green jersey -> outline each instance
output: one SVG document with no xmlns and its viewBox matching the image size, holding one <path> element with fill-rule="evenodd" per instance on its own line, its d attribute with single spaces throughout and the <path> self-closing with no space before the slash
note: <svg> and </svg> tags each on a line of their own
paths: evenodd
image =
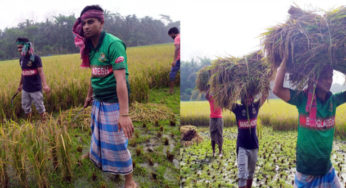
<svg viewBox="0 0 346 188">
<path fill-rule="evenodd" d="M 116 85 L 117 83 L 113 73 L 113 70 L 125 69 L 126 73 L 126 81 L 129 94 L 128 69 L 127 62 L 126 47 L 124 43 L 118 38 L 108 33 L 102 32 L 97 46 L 94 48 L 89 42 L 88 47 L 90 51 L 89 55 L 90 65 L 92 72 L 91 83 L 93 91 L 93 97 L 99 101 L 108 102 L 118 102 L 118 99 L 116 89 Z"/>
<path fill-rule="evenodd" d="M 331 169 L 331 162 L 330 157 L 332 149 L 335 126 L 335 121 L 336 107 L 346 102 L 346 91 L 341 93 L 333 94 L 329 92 L 325 101 L 321 101 L 317 97 L 316 104 L 317 102 L 316 123 L 312 123 L 309 119 L 309 115 L 306 111 L 306 107 L 308 98 L 306 92 L 301 92 L 290 90 L 291 99 L 287 102 L 296 106 L 299 114 L 298 125 L 298 135 L 296 153 L 296 165 L 297 171 L 304 174 L 317 176 L 326 174 Z"/>
</svg>

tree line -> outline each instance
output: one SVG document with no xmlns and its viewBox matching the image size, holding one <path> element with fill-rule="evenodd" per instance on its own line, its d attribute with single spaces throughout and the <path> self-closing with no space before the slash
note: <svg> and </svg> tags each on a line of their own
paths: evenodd
<svg viewBox="0 0 346 188">
<path fill-rule="evenodd" d="M 180 86 L 180 95 L 181 101 L 197 100 L 200 99 L 204 100 L 204 96 L 200 95 L 199 94 L 198 89 L 197 91 L 195 81 L 196 80 L 197 72 L 202 68 L 211 65 L 211 60 L 207 58 L 201 58 L 197 60 L 193 59 L 190 61 L 186 61 L 181 63 L 181 68 L 180 77 L 181 81 Z"/>
<path fill-rule="evenodd" d="M 0 30 L 0 60 L 17 58 L 18 54 L 15 42 L 18 37 L 27 37 L 34 45 L 35 50 L 37 54 L 43 56 L 60 54 L 76 53 L 80 51 L 74 46 L 74 38 L 72 32 L 73 25 L 77 18 L 73 15 L 66 16 L 64 15 L 59 15 L 42 22 L 34 22 L 31 20 L 27 20 L 21 23 L 19 23 L 17 27 L 7 28 L 3 30 Z M 172 42 L 172 40 L 167 33 L 170 27 L 180 27 L 180 21 L 172 21 L 168 15 L 161 15 L 161 19 L 154 19 L 150 17 L 139 18 L 135 15 L 122 16 L 118 13 L 112 13 L 108 11 L 105 11 L 105 22 L 104 29 L 105 31 L 113 34 L 124 41 L 128 47 Z"/>
</svg>

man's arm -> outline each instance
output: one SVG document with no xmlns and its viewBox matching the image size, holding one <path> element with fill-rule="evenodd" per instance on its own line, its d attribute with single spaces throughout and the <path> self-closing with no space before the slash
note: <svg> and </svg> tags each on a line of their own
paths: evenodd
<svg viewBox="0 0 346 188">
<path fill-rule="evenodd" d="M 23 85 L 23 77 L 21 74 L 21 77 L 18 89 L 17 90 L 18 92 L 22 91 Z"/>
<path fill-rule="evenodd" d="M 132 121 L 129 115 L 129 106 L 128 91 L 126 83 L 126 73 L 125 69 L 120 69 L 118 70 L 114 70 L 113 73 L 115 77 L 117 83 L 116 86 L 116 90 L 119 102 L 119 112 L 120 112 L 118 124 L 119 128 L 119 131 L 121 127 L 124 133 L 127 138 L 131 138 L 134 131 L 134 127 L 133 126 Z"/>
<path fill-rule="evenodd" d="M 178 54 L 180 50 L 180 44 L 175 44 L 174 61 L 173 59 L 172 67 L 173 66 L 175 66 L 177 57 L 178 57 Z"/>
<path fill-rule="evenodd" d="M 93 91 L 91 83 L 91 81 L 90 79 L 88 91 L 87 94 L 87 96 L 84 103 L 84 108 L 85 108 L 89 105 L 92 100 L 92 95 Z"/>
<path fill-rule="evenodd" d="M 42 82 L 43 88 L 43 90 L 47 93 L 51 92 L 50 91 L 50 89 L 46 81 L 45 76 L 43 70 L 43 68 L 42 67 L 38 67 L 38 72 L 40 76 Z"/>
<path fill-rule="evenodd" d="M 334 94 L 335 102 L 335 104 L 338 108 L 338 106 L 343 104 L 346 103 L 346 91 L 342 91 L 344 92 L 341 92 Z"/>
<path fill-rule="evenodd" d="M 267 98 L 269 94 L 269 92 L 264 92 L 266 93 L 262 93 L 262 98 L 261 96 L 259 103 L 260 101 L 259 106 L 260 107 L 263 105 Z"/>
<path fill-rule="evenodd" d="M 284 83 L 284 79 L 286 71 L 286 60 L 283 60 L 283 61 L 278 69 L 276 77 L 274 84 L 273 93 L 277 96 L 283 100 L 287 102 L 290 100 L 290 93 L 289 89 L 284 87 L 283 85 Z"/>
</svg>

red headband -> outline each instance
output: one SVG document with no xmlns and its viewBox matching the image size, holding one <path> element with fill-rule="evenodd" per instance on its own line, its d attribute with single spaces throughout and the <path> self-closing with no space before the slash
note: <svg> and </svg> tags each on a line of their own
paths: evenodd
<svg viewBox="0 0 346 188">
<path fill-rule="evenodd" d="M 80 51 L 82 62 L 81 67 L 90 67 L 90 62 L 88 52 L 86 47 L 85 49 L 86 41 L 86 40 L 84 36 L 83 35 L 83 29 L 82 20 L 90 18 L 96 18 L 100 20 L 102 22 L 104 22 L 104 15 L 103 11 L 92 9 L 85 12 L 78 18 L 74 24 L 73 28 L 74 40 L 75 45 L 80 49 Z"/>
</svg>

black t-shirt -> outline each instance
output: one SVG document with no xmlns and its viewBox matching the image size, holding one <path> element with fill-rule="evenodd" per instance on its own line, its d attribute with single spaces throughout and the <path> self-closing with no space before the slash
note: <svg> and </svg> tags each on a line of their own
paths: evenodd
<svg viewBox="0 0 346 188">
<path fill-rule="evenodd" d="M 42 87 L 41 79 L 39 74 L 38 72 L 38 68 L 43 66 L 42 65 L 41 59 L 39 56 L 35 55 L 35 60 L 33 61 L 30 60 L 30 56 L 22 56 L 19 61 L 20 61 L 20 65 L 22 70 L 22 78 L 23 90 L 27 92 L 32 92 L 41 91 Z"/>
<path fill-rule="evenodd" d="M 247 114 L 246 106 L 241 104 L 235 104 L 235 106 L 232 110 L 236 117 L 238 127 L 237 148 L 237 152 L 239 147 L 242 147 L 248 149 L 257 149 L 258 147 L 258 140 L 256 132 L 257 121 L 257 117 L 259 108 L 259 101 L 256 102 L 251 104 L 248 108 L 250 120 L 249 122 Z"/>
</svg>

